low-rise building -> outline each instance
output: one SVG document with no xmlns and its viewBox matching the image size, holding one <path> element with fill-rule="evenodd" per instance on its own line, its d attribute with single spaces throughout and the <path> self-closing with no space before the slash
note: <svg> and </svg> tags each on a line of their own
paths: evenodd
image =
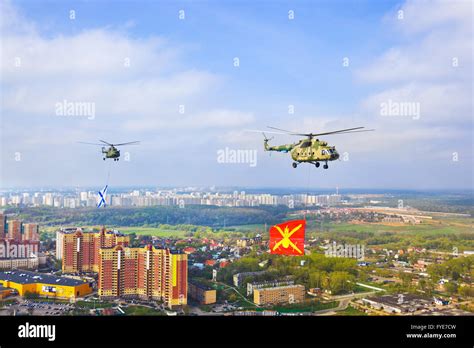
<svg viewBox="0 0 474 348">
<path fill-rule="evenodd" d="M 305 287 L 302 285 L 286 285 L 288 286 L 269 287 L 271 288 L 254 289 L 254 303 L 258 305 L 267 305 L 291 303 L 298 303 L 304 301 L 305 293 Z"/>
<path fill-rule="evenodd" d="M 29 270 L 37 270 L 39 266 L 40 262 L 39 256 L 33 255 L 31 257 L 21 258 L 16 258 L 0 259 L 0 270 L 26 269 Z"/>
<path fill-rule="evenodd" d="M 416 295 L 410 294 L 394 294 L 390 295 L 386 295 L 370 298 L 365 298 L 361 301 L 366 305 L 378 310 L 382 310 L 388 313 L 395 314 L 414 312 L 418 310 L 429 308 L 433 303 L 431 299 Z"/>
<path fill-rule="evenodd" d="M 216 303 L 216 290 L 210 287 L 200 283 L 194 282 L 188 282 L 188 295 L 193 299 L 201 304 L 206 304 L 204 305 Z"/>
<path fill-rule="evenodd" d="M 255 282 L 251 282 L 247 283 L 247 296 L 248 296 L 252 295 L 255 289 L 260 289 L 270 287 L 274 287 L 288 285 L 292 285 L 294 284 L 294 280 L 290 277 L 289 276 L 284 278 L 268 281 Z"/>
<path fill-rule="evenodd" d="M 266 271 L 258 271 L 256 272 L 244 272 L 233 275 L 233 282 L 236 287 L 238 287 L 244 285 L 243 282 L 246 279 L 244 278 L 249 278 L 258 276 L 262 275 L 266 273 Z"/>
<path fill-rule="evenodd" d="M 17 290 L 19 295 L 22 296 L 29 293 L 45 297 L 52 297 L 70 299 L 84 296 L 92 292 L 92 288 L 89 283 L 79 280 L 56 276 L 49 274 L 19 270 L 14 271 L 0 271 L 0 286 Z"/>
</svg>

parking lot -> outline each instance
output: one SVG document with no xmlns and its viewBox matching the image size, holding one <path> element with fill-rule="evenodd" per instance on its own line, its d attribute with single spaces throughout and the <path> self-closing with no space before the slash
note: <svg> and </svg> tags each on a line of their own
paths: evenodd
<svg viewBox="0 0 474 348">
<path fill-rule="evenodd" d="M 56 316 L 63 315 L 67 314 L 74 309 L 74 305 L 67 303 L 57 303 L 45 301 L 30 301 L 26 300 L 21 303 L 13 304 L 9 305 L 4 308 L 4 312 L 13 313 L 14 311 L 16 315 L 28 315 L 51 316 Z"/>
<path fill-rule="evenodd" d="M 219 313 L 224 312 L 232 311 L 237 310 L 238 307 L 234 305 L 230 304 L 217 304 L 212 307 L 211 312 Z"/>
</svg>

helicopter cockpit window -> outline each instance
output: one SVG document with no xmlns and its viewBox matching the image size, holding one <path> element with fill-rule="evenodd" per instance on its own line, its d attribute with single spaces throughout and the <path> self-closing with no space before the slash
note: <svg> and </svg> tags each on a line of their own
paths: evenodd
<svg viewBox="0 0 474 348">
<path fill-rule="evenodd" d="M 321 151 L 322 155 L 326 155 L 326 153 L 327 155 L 326 150 L 322 149 L 324 150 Z"/>
<path fill-rule="evenodd" d="M 311 141 L 304 141 L 303 143 L 302 141 L 301 148 L 305 148 L 311 146 Z"/>
</svg>

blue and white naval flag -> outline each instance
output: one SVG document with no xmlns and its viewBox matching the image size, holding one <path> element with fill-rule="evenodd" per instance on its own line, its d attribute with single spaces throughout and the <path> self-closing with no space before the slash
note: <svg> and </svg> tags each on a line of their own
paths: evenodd
<svg viewBox="0 0 474 348">
<path fill-rule="evenodd" d="M 99 202 L 98 203 L 97 208 L 100 208 L 102 206 L 106 207 L 106 201 L 105 199 L 108 186 L 107 184 L 101 191 L 98 191 L 99 198 Z"/>
</svg>

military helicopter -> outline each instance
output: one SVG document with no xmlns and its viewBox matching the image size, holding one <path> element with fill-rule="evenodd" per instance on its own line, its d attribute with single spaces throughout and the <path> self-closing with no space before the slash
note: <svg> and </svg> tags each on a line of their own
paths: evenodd
<svg viewBox="0 0 474 348">
<path fill-rule="evenodd" d="M 131 145 L 136 145 L 140 143 L 139 141 L 128 142 L 126 143 L 112 144 L 103 140 L 98 140 L 103 143 L 93 143 L 81 142 L 79 143 L 93 145 L 98 145 L 102 146 L 102 152 L 104 155 L 103 159 L 105 162 L 106 158 L 110 158 L 114 160 L 114 161 L 118 161 L 120 156 L 120 152 L 117 148 L 118 146 Z M 108 145 L 109 147 L 104 146 L 104 144 Z"/>
<path fill-rule="evenodd" d="M 327 142 L 314 137 L 323 135 L 340 134 L 347 134 L 351 133 L 373 131 L 373 129 L 367 130 L 361 130 L 366 127 L 357 127 L 322 133 L 299 133 L 268 126 L 268 128 L 279 131 L 280 132 L 267 131 L 268 133 L 281 134 L 285 134 L 308 137 L 297 142 L 297 143 L 274 146 L 271 146 L 267 143 L 274 138 L 268 139 L 263 131 L 264 141 L 264 147 L 265 151 L 274 151 L 288 153 L 289 151 L 294 162 L 292 164 L 293 168 L 297 168 L 298 164 L 303 163 L 307 163 L 314 164 L 317 169 L 320 165 L 320 162 L 325 162 L 323 169 L 328 169 L 328 162 L 336 160 L 340 157 L 334 146 L 329 146 Z"/>
</svg>

